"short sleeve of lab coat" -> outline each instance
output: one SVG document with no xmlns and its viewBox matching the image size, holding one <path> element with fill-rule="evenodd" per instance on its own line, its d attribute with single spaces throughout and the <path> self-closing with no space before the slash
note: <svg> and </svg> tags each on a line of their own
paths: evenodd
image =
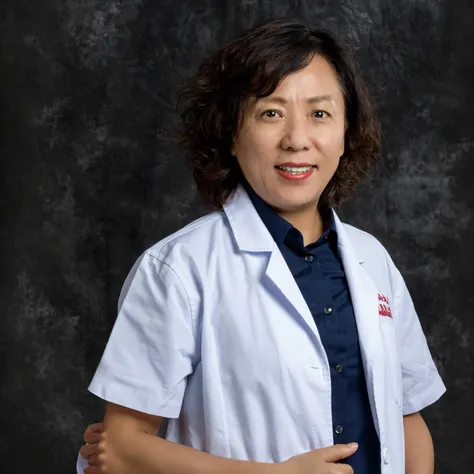
<svg viewBox="0 0 474 474">
<path fill-rule="evenodd" d="M 191 304 L 182 281 L 176 271 L 158 258 L 145 252 L 137 261 L 128 275 L 122 289 L 119 300 L 118 315 L 99 365 L 89 387 L 89 391 L 107 401 L 149 414 L 176 419 L 179 415 L 186 385 L 186 377 L 193 371 L 193 363 L 196 358 L 196 342 Z"/>
<path fill-rule="evenodd" d="M 408 415 L 419 411 L 437 401 L 444 393 L 446 389 L 433 360 L 422 328 L 411 297 L 401 274 L 387 253 L 390 270 L 392 289 L 392 297 L 394 301 L 392 308 L 394 312 L 393 317 L 396 323 L 397 333 L 397 340 L 401 362 L 403 393 L 403 415 Z"/>
</svg>

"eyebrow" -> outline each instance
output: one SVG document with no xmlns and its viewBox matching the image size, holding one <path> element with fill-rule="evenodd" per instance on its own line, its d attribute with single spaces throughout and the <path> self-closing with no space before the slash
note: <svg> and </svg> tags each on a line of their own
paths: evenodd
<svg viewBox="0 0 474 474">
<path fill-rule="evenodd" d="M 306 100 L 306 103 L 311 104 L 316 104 L 318 103 L 327 101 L 337 103 L 337 102 L 331 95 L 327 94 L 328 95 L 323 95 L 311 97 Z M 285 98 L 278 96 L 273 96 L 275 97 L 268 96 L 270 97 L 264 97 L 260 99 L 260 101 L 265 102 L 275 102 L 284 105 L 288 104 L 288 102 Z"/>
</svg>

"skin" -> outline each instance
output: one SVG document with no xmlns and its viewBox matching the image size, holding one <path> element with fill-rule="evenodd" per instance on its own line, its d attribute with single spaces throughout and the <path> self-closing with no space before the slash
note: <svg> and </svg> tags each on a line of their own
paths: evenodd
<svg viewBox="0 0 474 474">
<path fill-rule="evenodd" d="M 420 413 L 418 412 L 404 417 L 405 454 L 406 474 L 434 474 L 434 447 L 430 432 Z"/>
<path fill-rule="evenodd" d="M 345 120 L 344 107 L 344 97 L 334 68 L 322 56 L 316 56 L 307 67 L 287 76 L 270 96 L 256 100 L 250 100 L 244 105 L 242 127 L 235 138 L 232 153 L 236 158 L 245 177 L 256 193 L 279 214 L 299 230 L 303 235 L 305 245 L 314 241 L 322 234 L 322 220 L 317 208 L 320 197 L 336 170 L 344 151 Z M 317 165 L 312 175 L 303 181 L 288 181 L 275 170 L 275 165 L 286 162 L 305 163 Z"/>
</svg>

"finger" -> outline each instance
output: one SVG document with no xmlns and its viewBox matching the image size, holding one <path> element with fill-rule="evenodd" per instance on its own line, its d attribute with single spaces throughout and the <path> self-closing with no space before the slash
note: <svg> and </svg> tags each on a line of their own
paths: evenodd
<svg viewBox="0 0 474 474">
<path fill-rule="evenodd" d="M 101 471 L 100 467 L 96 466 L 89 466 L 84 469 L 84 474 L 103 474 Z"/>
<path fill-rule="evenodd" d="M 86 459 L 87 459 L 90 457 L 91 453 L 91 445 L 85 444 L 87 445 L 82 445 L 79 452 L 82 457 Z"/>
<path fill-rule="evenodd" d="M 89 459 L 91 455 L 98 454 L 99 452 L 99 445 L 100 444 L 96 443 L 94 444 L 90 444 L 81 446 L 80 451 L 80 453 L 85 459 Z"/>
<path fill-rule="evenodd" d="M 104 431 L 104 424 L 102 423 L 96 423 L 88 426 L 84 432 L 84 441 L 87 443 L 86 437 L 94 433 L 99 433 L 103 431 Z"/>
<path fill-rule="evenodd" d="M 90 466 L 99 466 L 99 461 L 98 456 L 97 454 L 93 454 L 88 460 L 89 467 Z"/>
<path fill-rule="evenodd" d="M 102 422 L 100 423 L 95 423 L 87 426 L 85 432 L 100 432 L 104 431 L 104 423 Z"/>
<path fill-rule="evenodd" d="M 338 463 L 331 463 L 328 472 L 331 474 L 346 474 L 349 472 L 354 472 L 352 471 L 348 471 L 344 469 L 343 465 L 342 465 Z"/>
<path fill-rule="evenodd" d="M 331 473 L 338 474 L 354 474 L 354 472 L 353 468 L 349 465 L 345 463 L 341 463 L 337 462 L 335 463 L 331 463 L 331 467 L 332 467 Z"/>
<path fill-rule="evenodd" d="M 92 444 L 97 443 L 101 440 L 101 436 L 103 434 L 100 432 L 86 431 L 84 434 L 84 441 L 89 444 Z"/>
<path fill-rule="evenodd" d="M 95 432 L 100 432 L 104 431 L 104 423 L 102 422 L 98 422 L 100 423 L 95 423 L 90 425 L 88 428 Z"/>
<path fill-rule="evenodd" d="M 336 463 L 333 465 L 337 466 L 337 467 L 334 472 L 336 474 L 354 474 L 354 471 L 352 467 L 346 464 L 340 463 Z"/>
<path fill-rule="evenodd" d="M 335 462 L 348 457 L 352 455 L 358 448 L 357 443 L 353 443 L 349 444 L 340 444 L 321 449 L 323 452 L 323 459 L 327 462 Z"/>
</svg>

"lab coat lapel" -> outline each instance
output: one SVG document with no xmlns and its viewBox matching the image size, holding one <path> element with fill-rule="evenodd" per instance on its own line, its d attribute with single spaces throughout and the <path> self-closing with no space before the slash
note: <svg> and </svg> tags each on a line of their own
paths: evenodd
<svg viewBox="0 0 474 474">
<path fill-rule="evenodd" d="M 268 259 L 265 274 L 277 297 L 288 307 L 288 304 L 292 309 L 292 314 L 296 311 L 313 333 L 320 345 L 321 341 L 317 328 L 311 313 L 291 272 L 278 247 L 253 205 L 244 187 L 239 185 L 231 199 L 223 206 L 229 221 L 236 241 L 240 251 L 251 253 L 265 253 Z M 255 255 L 255 258 L 261 258 L 261 255 Z"/>
<path fill-rule="evenodd" d="M 279 296 L 289 303 L 304 321 L 314 334 L 317 340 L 321 343 L 320 337 L 315 323 L 309 308 L 285 260 L 277 246 L 275 244 L 275 249 L 271 254 L 266 271 L 266 275 L 274 285 L 279 293 Z"/>
<path fill-rule="evenodd" d="M 385 399 L 385 379 L 383 346 L 379 330 L 378 293 L 373 282 L 363 268 L 363 262 L 358 256 L 355 249 L 350 241 L 342 223 L 333 210 L 338 237 L 338 244 L 352 300 L 359 337 L 359 341 L 364 367 L 372 412 L 379 437 L 383 418 Z"/>
</svg>

